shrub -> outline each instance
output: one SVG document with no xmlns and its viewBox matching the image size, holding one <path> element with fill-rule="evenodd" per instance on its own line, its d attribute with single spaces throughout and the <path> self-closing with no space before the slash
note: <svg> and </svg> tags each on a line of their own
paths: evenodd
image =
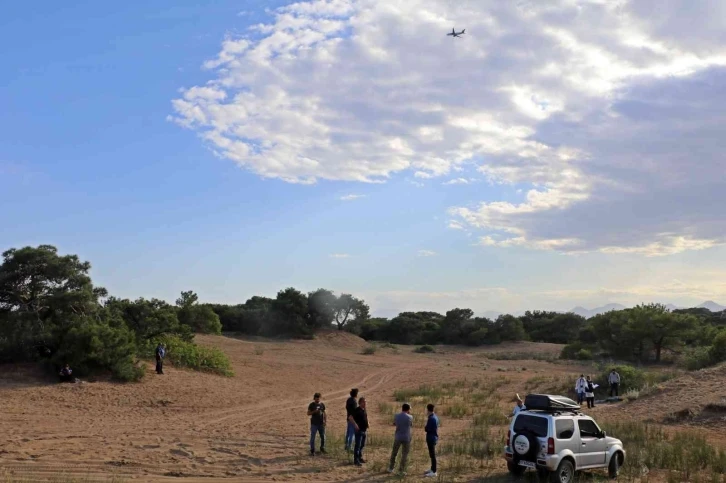
<svg viewBox="0 0 726 483">
<path fill-rule="evenodd" d="M 594 358 L 593 354 L 590 350 L 582 348 L 575 355 L 575 359 L 580 360 L 591 360 Z"/>
<path fill-rule="evenodd" d="M 705 347 L 698 347 L 693 349 L 692 349 L 685 353 L 680 361 L 680 365 L 686 369 L 692 371 L 705 368 L 711 365 L 711 348 Z"/>
<path fill-rule="evenodd" d="M 145 346 L 146 354 L 151 354 L 155 345 L 159 342 L 166 344 L 167 355 L 167 359 L 175 366 L 188 368 L 199 371 L 215 373 L 226 376 L 232 376 L 233 373 L 229 359 L 221 350 L 197 345 L 191 342 L 186 342 L 175 336 L 166 336 L 153 341 Z"/>
<path fill-rule="evenodd" d="M 415 349 L 415 352 L 420 353 L 433 353 L 435 352 L 435 348 L 433 346 L 429 345 L 424 345 Z"/>
<path fill-rule="evenodd" d="M 362 354 L 367 355 L 372 355 L 376 353 L 378 348 L 376 345 L 372 344 L 363 349 Z"/>
</svg>

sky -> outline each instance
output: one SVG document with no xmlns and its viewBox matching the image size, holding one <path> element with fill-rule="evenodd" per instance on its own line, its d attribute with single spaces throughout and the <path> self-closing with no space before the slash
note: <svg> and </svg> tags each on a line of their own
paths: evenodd
<svg viewBox="0 0 726 483">
<path fill-rule="evenodd" d="M 121 298 L 156 297 L 173 302 L 182 290 L 194 290 L 204 302 L 241 303 L 253 295 L 272 296 L 289 285 L 306 292 L 322 287 L 364 298 L 374 315 L 391 316 L 401 311 L 472 308 L 477 314 L 653 302 L 692 306 L 707 300 L 726 303 L 726 20 L 726 4 L 720 1 L 590 0 L 517 1 L 451 0 L 170 1 L 131 2 L 11 3 L 0 20 L 0 249 L 48 243 L 91 262 L 93 281 Z M 445 35 L 453 28 L 467 30 L 460 39 Z"/>
</svg>

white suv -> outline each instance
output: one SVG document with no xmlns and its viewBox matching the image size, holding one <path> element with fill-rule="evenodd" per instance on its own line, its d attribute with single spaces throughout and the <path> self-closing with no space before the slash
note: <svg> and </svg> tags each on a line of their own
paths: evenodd
<svg viewBox="0 0 726 483">
<path fill-rule="evenodd" d="M 573 482 L 575 471 L 587 469 L 608 468 L 610 478 L 617 478 L 620 468 L 624 462 L 625 452 L 621 441 L 606 435 L 592 418 L 581 413 L 579 404 L 569 399 L 559 396 L 533 394 L 526 397 L 524 403 L 527 409 L 518 413 L 512 420 L 508 433 L 504 455 L 510 472 L 519 476 L 528 468 L 535 469 L 543 476 L 549 475 L 551 482 L 564 483 Z"/>
</svg>

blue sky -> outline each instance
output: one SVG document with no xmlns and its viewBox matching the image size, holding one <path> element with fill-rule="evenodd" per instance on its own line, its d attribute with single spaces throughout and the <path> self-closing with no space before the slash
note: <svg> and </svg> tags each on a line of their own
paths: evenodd
<svg viewBox="0 0 726 483">
<path fill-rule="evenodd" d="M 710 299 L 725 302 L 726 227 L 717 207 L 724 203 L 723 141 L 714 126 L 723 126 L 725 49 L 713 37 L 713 19 L 692 17 L 690 26 L 680 25 L 677 6 L 651 22 L 641 10 L 616 15 L 594 2 L 582 1 L 576 16 L 566 1 L 548 11 L 507 10 L 493 2 L 392 2 L 386 7 L 368 0 L 316 0 L 277 10 L 288 2 L 154 2 L 48 4 L 39 9 L 15 2 L 0 21 L 3 67 L 0 71 L 0 201 L 0 248 L 49 243 L 92 262 L 94 280 L 120 297 L 158 297 L 172 301 L 181 290 L 194 289 L 204 301 L 239 303 L 254 294 L 271 295 L 289 285 L 306 291 L 324 287 L 365 297 L 375 314 L 390 315 L 400 310 L 440 310 L 463 306 L 482 312 L 661 301 L 687 305 Z M 454 22 L 471 34 L 455 44 L 438 31 Z M 691 35 L 683 42 L 673 35 L 681 29 Z M 700 21 L 702 36 L 689 31 Z"/>
</svg>

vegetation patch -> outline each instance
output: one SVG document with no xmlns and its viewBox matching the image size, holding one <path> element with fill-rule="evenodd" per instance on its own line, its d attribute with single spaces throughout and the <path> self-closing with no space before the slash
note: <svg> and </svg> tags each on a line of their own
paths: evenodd
<svg viewBox="0 0 726 483">
<path fill-rule="evenodd" d="M 230 377 L 234 375 L 229 359 L 224 352 L 218 349 L 197 345 L 174 336 L 162 337 L 150 342 L 147 346 L 149 354 L 158 341 L 165 344 L 167 352 L 166 355 L 167 360 L 174 366 L 188 368 L 194 370 L 208 372 Z"/>
</svg>

